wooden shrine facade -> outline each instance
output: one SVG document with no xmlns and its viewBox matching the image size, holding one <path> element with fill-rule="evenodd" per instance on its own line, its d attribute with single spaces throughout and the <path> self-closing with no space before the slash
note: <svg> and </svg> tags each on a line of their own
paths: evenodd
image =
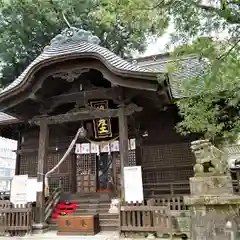
<svg viewBox="0 0 240 240">
<path fill-rule="evenodd" d="M 77 140 L 77 144 L 90 143 L 95 143 L 100 145 L 104 142 L 111 142 L 118 139 L 119 143 L 119 151 L 104 153 L 93 153 L 77 155 L 72 151 L 56 171 L 49 176 L 50 187 L 58 186 L 59 178 L 61 178 L 64 192 L 95 192 L 99 190 L 99 174 L 105 171 L 103 165 L 107 163 L 107 169 L 111 169 L 111 186 L 105 186 L 103 190 L 110 190 L 118 193 L 124 185 L 122 175 L 124 166 L 135 165 L 141 165 L 143 170 L 143 180 L 146 197 L 162 194 L 172 193 L 176 184 L 178 193 L 188 193 L 188 180 L 193 174 L 194 158 L 190 150 L 189 145 L 194 136 L 186 138 L 176 133 L 175 126 L 179 119 L 177 109 L 173 102 L 168 75 L 163 72 L 141 67 L 135 64 L 125 61 L 106 49 L 99 46 L 97 38 L 86 31 L 71 28 L 64 31 L 51 41 L 51 45 L 46 47 L 41 55 L 9 86 L 0 93 L 0 100 L 1 110 L 21 120 L 20 122 L 0 127 L 2 132 L 13 131 L 17 129 L 19 143 L 17 167 L 17 174 L 27 174 L 32 177 L 37 177 L 39 182 L 43 182 L 45 173 L 52 169 L 59 161 L 68 148 L 78 129 L 83 127 L 87 134 Z M 38 205 L 40 209 L 44 208 L 43 190 L 38 197 Z M 135 139 L 135 148 L 129 150 L 129 139 Z M 39 222 L 43 222 L 43 214 L 39 214 Z"/>
<path fill-rule="evenodd" d="M 176 113 L 173 108 L 161 114 L 157 119 L 154 115 L 144 122 L 141 130 L 139 130 L 139 134 L 134 132 L 135 122 L 131 123 L 131 118 L 129 119 L 129 138 L 136 138 L 136 149 L 128 151 L 128 165 L 141 165 L 143 168 L 143 183 L 147 186 L 145 194 L 150 195 L 154 192 L 159 195 L 171 193 L 170 184 L 178 182 L 178 184 L 184 184 L 188 183 L 188 179 L 192 174 L 192 166 L 194 159 L 189 149 L 189 140 L 181 137 L 175 133 L 174 128 Z M 76 192 L 85 191 L 97 192 L 97 171 L 96 160 L 98 159 L 97 154 L 82 154 L 78 156 L 73 151 L 68 157 L 54 173 L 50 175 L 50 187 L 57 187 L 61 176 L 65 192 Z M 33 177 L 37 177 L 38 159 L 39 127 L 26 125 L 22 128 L 21 147 L 19 150 L 19 174 L 28 174 Z M 68 147 L 75 134 L 78 124 L 74 125 L 70 123 L 66 124 L 50 125 L 48 152 L 47 162 L 45 166 L 45 173 L 50 170 L 58 163 Z M 120 186 L 120 152 L 112 152 L 113 163 L 113 177 L 118 189 Z M 84 183 L 79 186 L 77 179 L 81 180 L 86 174 Z M 169 184 L 166 186 L 157 186 L 161 183 Z M 79 142 L 83 142 L 88 143 L 87 139 Z M 176 188 L 180 187 L 177 184 Z M 173 190 L 178 192 L 178 189 Z"/>
</svg>

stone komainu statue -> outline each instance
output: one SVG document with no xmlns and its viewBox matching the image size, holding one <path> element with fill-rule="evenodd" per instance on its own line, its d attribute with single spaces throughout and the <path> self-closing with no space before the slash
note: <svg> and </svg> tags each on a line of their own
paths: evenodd
<svg viewBox="0 0 240 240">
<path fill-rule="evenodd" d="M 227 159 L 223 151 L 220 150 L 211 144 L 209 140 L 199 140 L 191 143 L 191 148 L 196 158 L 196 163 L 194 167 L 195 176 L 211 176 L 228 175 L 229 173 L 228 165 L 227 163 Z"/>
</svg>

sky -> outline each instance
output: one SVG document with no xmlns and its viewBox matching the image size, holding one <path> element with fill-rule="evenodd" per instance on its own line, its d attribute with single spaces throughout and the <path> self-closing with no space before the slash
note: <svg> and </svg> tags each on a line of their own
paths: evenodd
<svg viewBox="0 0 240 240">
<path fill-rule="evenodd" d="M 168 30 L 167 30 L 165 34 L 156 40 L 149 39 L 147 48 L 145 52 L 144 53 L 140 53 L 134 52 L 133 55 L 135 57 L 142 57 L 149 56 L 157 54 L 165 53 L 168 51 L 165 46 L 170 42 L 170 35 L 174 29 L 173 25 L 172 27 L 171 25 Z"/>
<path fill-rule="evenodd" d="M 172 25 L 171 24 L 169 28 L 163 36 L 154 41 L 153 40 L 149 40 L 147 49 L 146 50 L 144 53 L 133 53 L 134 57 L 148 56 L 162 53 L 166 53 L 168 51 L 165 46 L 170 42 L 170 34 L 173 33 L 174 29 L 174 26 Z M 215 38 L 215 39 L 222 40 L 226 39 L 228 37 L 228 33 L 226 28 L 226 30 L 222 32 L 215 32 L 211 33 L 211 36 Z"/>
<path fill-rule="evenodd" d="M 149 44 L 146 50 L 143 54 L 139 54 L 142 56 L 147 56 L 156 54 L 163 53 L 167 51 L 165 48 L 165 45 L 170 41 L 169 36 L 169 34 L 167 34 L 163 35 L 160 39 L 159 37 L 156 41 L 153 41 L 149 42 Z"/>
</svg>

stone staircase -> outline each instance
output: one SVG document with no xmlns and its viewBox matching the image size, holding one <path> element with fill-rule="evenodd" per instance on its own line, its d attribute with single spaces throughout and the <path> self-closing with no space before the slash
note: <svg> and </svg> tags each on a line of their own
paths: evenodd
<svg viewBox="0 0 240 240">
<path fill-rule="evenodd" d="M 106 193 L 86 193 L 82 194 L 76 193 L 78 194 L 63 194 L 61 198 L 61 201 L 69 200 L 77 203 L 77 208 L 74 213 L 74 215 L 89 214 L 97 213 L 99 214 L 100 222 L 100 227 L 101 231 L 114 231 L 118 230 L 119 222 L 119 214 L 117 214 L 109 213 L 109 211 L 111 200 L 114 196 L 112 194 Z M 56 229 L 56 222 L 50 222 L 50 228 L 52 229 Z"/>
</svg>

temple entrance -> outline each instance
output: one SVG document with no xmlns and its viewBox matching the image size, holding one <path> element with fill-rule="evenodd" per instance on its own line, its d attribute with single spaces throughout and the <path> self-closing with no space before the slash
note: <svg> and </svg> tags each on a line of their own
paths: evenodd
<svg viewBox="0 0 240 240">
<path fill-rule="evenodd" d="M 107 153 L 100 153 L 97 160 L 97 165 L 96 170 L 97 168 L 97 192 L 111 192 L 113 189 L 113 166 L 112 161 L 113 163 L 113 157 Z"/>
<path fill-rule="evenodd" d="M 114 163 L 115 161 L 113 152 L 111 155 L 105 152 L 98 155 L 96 154 L 85 154 L 79 155 L 76 159 L 76 184 L 77 186 L 76 191 L 80 193 L 85 192 L 113 192 L 116 188 L 116 180 L 115 182 L 116 174 L 116 167 Z"/>
</svg>

